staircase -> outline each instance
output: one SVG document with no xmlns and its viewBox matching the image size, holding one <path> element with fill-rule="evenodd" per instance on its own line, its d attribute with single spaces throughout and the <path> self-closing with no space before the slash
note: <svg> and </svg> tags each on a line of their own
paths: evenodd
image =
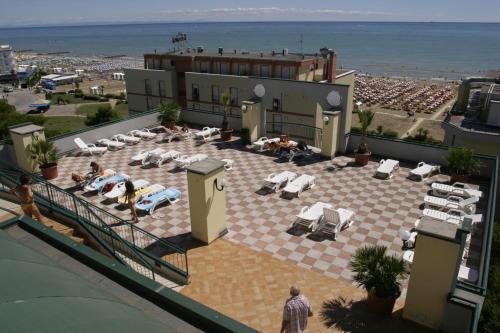
<svg viewBox="0 0 500 333">
<path fill-rule="evenodd" d="M 32 188 L 37 204 L 42 205 L 52 213 L 74 221 L 119 262 L 130 267 L 145 276 L 169 286 L 179 286 L 189 283 L 189 276 L 187 258 L 187 252 L 173 244 L 153 235 L 142 229 L 90 203 L 83 199 L 56 186 L 33 173 L 32 178 Z M 17 185 L 19 176 L 23 171 L 11 166 L 2 166 L 0 173 L 0 190 L 6 191 L 10 188 Z M 75 234 L 74 230 L 51 220 L 52 227 L 79 242 L 85 243 L 84 239 Z"/>
</svg>

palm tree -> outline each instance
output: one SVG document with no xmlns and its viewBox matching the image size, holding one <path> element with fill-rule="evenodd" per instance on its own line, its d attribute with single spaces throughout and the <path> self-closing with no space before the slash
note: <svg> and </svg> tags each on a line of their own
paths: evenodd
<svg viewBox="0 0 500 333">
<path fill-rule="evenodd" d="M 227 131 L 229 127 L 228 118 L 228 109 L 230 102 L 230 96 L 228 92 L 224 92 L 222 96 L 221 96 L 224 114 L 223 114 L 222 131 Z"/>
<path fill-rule="evenodd" d="M 57 154 L 57 150 L 53 142 L 41 139 L 33 142 L 29 147 L 29 152 L 32 159 L 37 162 L 40 168 L 43 168 L 51 165 L 57 163 L 58 158 Z"/>
<path fill-rule="evenodd" d="M 385 246 L 365 246 L 357 250 L 351 259 L 350 263 L 352 270 L 355 274 L 352 279 L 360 286 L 365 288 L 368 293 L 384 299 L 395 299 L 400 296 L 401 281 L 408 275 L 405 263 L 402 259 L 387 255 Z"/>
<path fill-rule="evenodd" d="M 166 124 L 168 123 L 177 121 L 179 110 L 180 112 L 180 107 L 174 102 L 161 102 L 160 105 L 160 114 L 158 115 L 158 119 L 162 124 Z"/>
<path fill-rule="evenodd" d="M 359 154 L 363 154 L 367 153 L 368 150 L 366 140 L 368 128 L 372 122 L 374 116 L 373 112 L 369 110 L 365 111 L 363 110 L 359 110 L 357 114 L 358 114 L 358 118 L 361 125 L 361 141 L 358 147 L 358 152 Z"/>
</svg>

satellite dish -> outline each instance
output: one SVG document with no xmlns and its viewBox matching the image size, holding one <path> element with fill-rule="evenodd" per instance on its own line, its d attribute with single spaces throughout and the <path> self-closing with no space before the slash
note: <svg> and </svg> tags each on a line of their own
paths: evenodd
<svg viewBox="0 0 500 333">
<path fill-rule="evenodd" d="M 330 104 L 332 106 L 339 106 L 341 102 L 341 98 L 340 94 L 336 91 L 331 91 L 327 96 L 326 98 L 329 105 Z"/>
<path fill-rule="evenodd" d="M 264 97 L 265 93 L 265 87 L 261 84 L 257 84 L 254 88 L 254 93 L 257 97 L 261 98 Z"/>
</svg>

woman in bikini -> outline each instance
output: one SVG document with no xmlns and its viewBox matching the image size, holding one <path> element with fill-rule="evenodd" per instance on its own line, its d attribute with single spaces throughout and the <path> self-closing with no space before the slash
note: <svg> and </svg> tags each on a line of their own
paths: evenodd
<svg viewBox="0 0 500 333">
<path fill-rule="evenodd" d="M 130 209 L 132 217 L 133 223 L 138 223 L 139 221 L 137 214 L 137 212 L 135 206 L 136 200 L 135 189 L 133 184 L 132 181 L 128 180 L 125 183 L 125 192 L 126 200 Z"/>
<path fill-rule="evenodd" d="M 19 177 L 20 185 L 10 190 L 10 194 L 11 193 L 18 198 L 21 202 L 20 206 L 25 215 L 30 216 L 28 217 L 33 217 L 40 222 L 43 222 L 43 218 L 39 210 L 34 201 L 34 196 L 31 188 L 30 181 L 30 175 L 24 174 Z"/>
</svg>

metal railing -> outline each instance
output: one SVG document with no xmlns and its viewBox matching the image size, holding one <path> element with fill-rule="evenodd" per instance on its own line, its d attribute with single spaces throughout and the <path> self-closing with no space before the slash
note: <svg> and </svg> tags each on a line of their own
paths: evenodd
<svg viewBox="0 0 500 333">
<path fill-rule="evenodd" d="M 44 205 L 49 209 L 56 210 L 79 223 L 101 243 L 105 242 L 106 246 L 117 259 L 130 265 L 137 271 L 150 278 L 155 279 L 155 271 L 171 271 L 187 279 L 189 275 L 188 269 L 187 254 L 185 250 L 146 231 L 102 209 L 75 195 L 64 190 L 34 174 L 32 174 L 32 188 L 37 201 Z M 7 185 L 17 185 L 19 176 L 23 172 L 16 169 L 0 169 L 0 183 Z M 123 260 L 124 256 L 131 260 Z"/>
<path fill-rule="evenodd" d="M 283 122 L 266 122 L 266 132 L 268 136 L 274 136 L 278 135 L 285 134 L 291 139 L 297 141 L 302 141 L 306 142 L 306 144 L 314 147 L 321 148 L 322 144 L 322 129 L 312 126 L 300 124 Z"/>
</svg>

